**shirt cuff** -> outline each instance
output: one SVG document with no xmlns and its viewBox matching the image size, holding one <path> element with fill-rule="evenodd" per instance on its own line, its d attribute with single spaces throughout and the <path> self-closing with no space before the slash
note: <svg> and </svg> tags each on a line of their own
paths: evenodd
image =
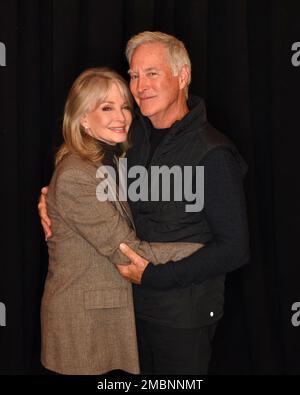
<svg viewBox="0 0 300 395">
<path fill-rule="evenodd" d="M 150 262 L 147 266 L 143 273 L 141 280 L 141 286 L 147 287 L 155 289 L 159 289 L 163 290 L 172 288 L 178 286 L 178 282 L 177 282 L 173 272 L 171 268 L 173 261 L 166 264 L 161 264 L 155 265 Z"/>
</svg>

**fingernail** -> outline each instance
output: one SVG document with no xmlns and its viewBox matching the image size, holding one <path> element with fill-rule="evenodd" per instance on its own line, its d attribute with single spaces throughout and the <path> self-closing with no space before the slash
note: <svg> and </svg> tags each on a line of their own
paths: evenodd
<svg viewBox="0 0 300 395">
<path fill-rule="evenodd" d="M 123 243 L 121 243 L 119 247 L 120 249 L 124 249 L 125 248 L 125 244 Z"/>
</svg>

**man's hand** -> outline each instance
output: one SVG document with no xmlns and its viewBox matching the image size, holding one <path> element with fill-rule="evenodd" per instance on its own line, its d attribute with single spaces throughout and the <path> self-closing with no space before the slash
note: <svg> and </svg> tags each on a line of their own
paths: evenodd
<svg viewBox="0 0 300 395">
<path fill-rule="evenodd" d="M 38 208 L 39 215 L 41 219 L 41 223 L 45 234 L 45 236 L 46 242 L 48 238 L 52 236 L 51 225 L 51 221 L 47 213 L 46 198 L 48 191 L 48 187 L 44 187 L 41 191 L 41 194 L 39 199 Z"/>
<path fill-rule="evenodd" d="M 149 262 L 143 258 L 128 246 L 122 242 L 119 247 L 122 253 L 128 257 L 131 261 L 130 265 L 116 265 L 116 267 L 122 276 L 126 279 L 135 284 L 141 284 L 141 280 L 143 273 Z"/>
</svg>

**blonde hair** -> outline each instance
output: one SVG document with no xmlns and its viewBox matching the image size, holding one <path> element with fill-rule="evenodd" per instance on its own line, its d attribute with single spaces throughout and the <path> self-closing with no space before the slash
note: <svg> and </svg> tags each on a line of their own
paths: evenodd
<svg viewBox="0 0 300 395">
<path fill-rule="evenodd" d="M 128 41 L 125 52 L 127 60 L 130 66 L 134 51 L 140 46 L 147 43 L 161 43 L 167 48 L 169 55 L 171 68 L 174 76 L 178 75 L 184 65 L 187 65 L 189 70 L 189 77 L 186 89 L 186 97 L 188 92 L 188 87 L 191 82 L 191 62 L 187 51 L 183 42 L 171 35 L 157 31 L 153 32 L 149 31 L 144 31 L 134 36 Z"/>
<path fill-rule="evenodd" d="M 91 68 L 84 71 L 77 77 L 70 89 L 66 102 L 64 110 L 63 127 L 62 129 L 64 141 L 56 154 L 55 165 L 57 165 L 67 153 L 74 152 L 78 154 L 83 158 L 95 163 L 100 162 L 104 155 L 100 142 L 86 133 L 80 122 L 83 115 L 88 112 L 95 110 L 100 104 L 104 102 L 113 83 L 117 83 L 123 95 L 131 109 L 133 109 L 133 100 L 126 81 L 116 72 L 108 68 Z M 126 150 L 126 144 L 122 145 L 123 151 Z"/>
</svg>

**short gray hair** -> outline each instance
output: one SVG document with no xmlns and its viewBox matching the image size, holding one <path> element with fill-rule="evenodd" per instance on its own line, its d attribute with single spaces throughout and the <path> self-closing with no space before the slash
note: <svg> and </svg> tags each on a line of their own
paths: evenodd
<svg viewBox="0 0 300 395">
<path fill-rule="evenodd" d="M 172 71 L 174 76 L 177 76 L 180 71 L 184 65 L 187 65 L 189 69 L 189 73 L 188 86 L 191 81 L 191 62 L 187 51 L 183 42 L 171 35 L 165 33 L 159 32 L 144 31 L 134 36 L 128 41 L 125 52 L 128 63 L 131 64 L 132 56 L 134 51 L 140 46 L 147 43 L 162 43 L 168 50 L 170 58 L 170 63 Z"/>
</svg>

